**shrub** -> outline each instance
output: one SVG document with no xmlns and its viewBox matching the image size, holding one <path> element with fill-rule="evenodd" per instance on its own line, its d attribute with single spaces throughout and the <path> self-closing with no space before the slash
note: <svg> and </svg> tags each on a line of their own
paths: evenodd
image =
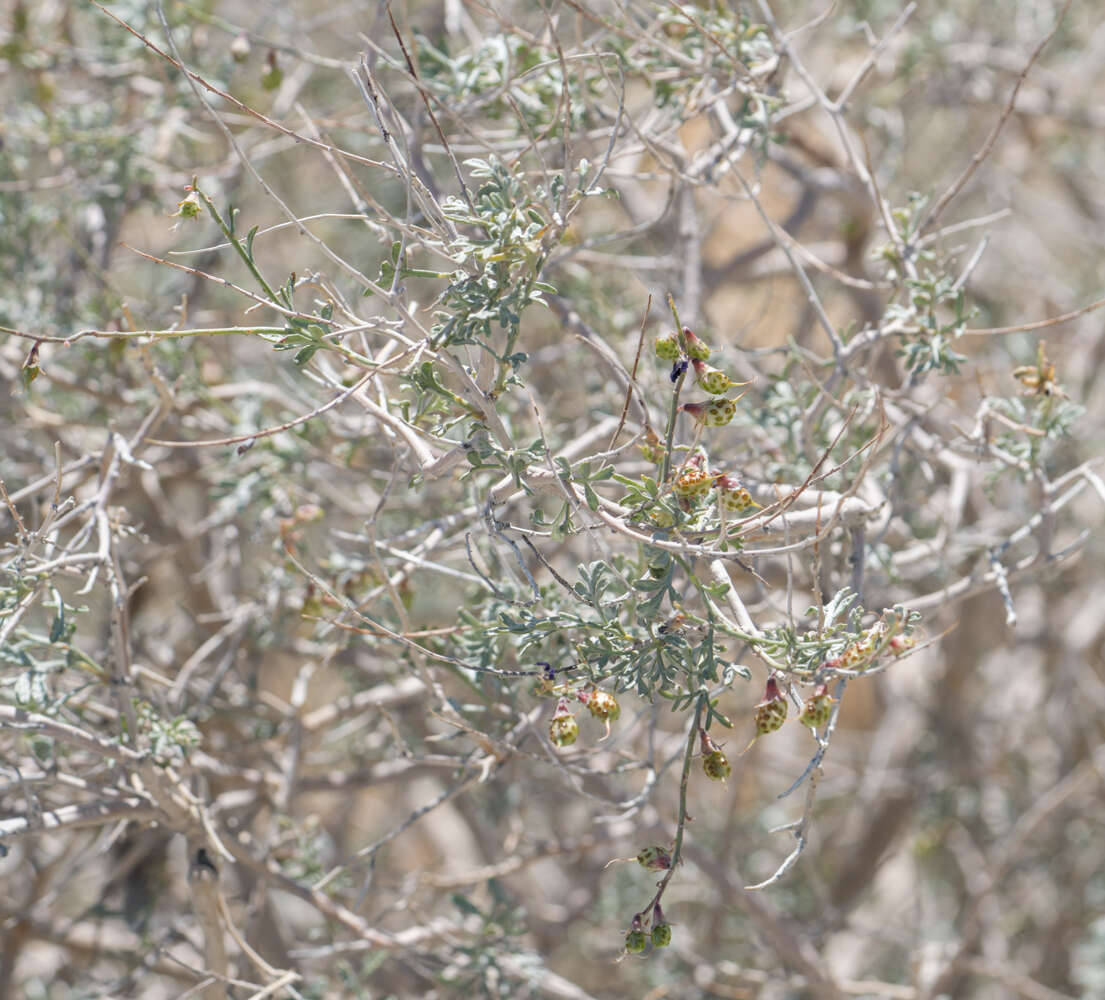
<svg viewBox="0 0 1105 1000">
<path fill-rule="evenodd" d="M 1090 223 L 1088 106 L 1058 95 L 1090 68 L 1079 11 L 999 18 L 966 0 L 934 13 L 853 2 L 801 28 L 804 5 L 569 3 L 313 7 L 247 28 L 237 4 L 16 7 L 1 50 L 19 102 L 4 131 L 2 333 L 7 420 L 0 613 L 5 874 L 10 893 L 0 993 L 169 996 L 193 986 L 205 996 L 638 995 L 677 976 L 735 996 L 777 977 L 795 997 L 878 993 L 877 979 L 921 995 L 991 996 L 1012 982 L 1069 991 L 1087 980 L 1103 866 L 1092 837 L 1093 717 L 1067 703 L 1074 686 L 1100 704 L 1101 626 L 1089 608 L 1100 552 L 1100 406 Z M 1038 857 L 1043 826 L 1077 848 L 1054 869 Z M 903 893 L 932 910 L 921 928 L 900 912 Z M 994 933 L 1022 946 L 995 960 Z M 1045 210 L 1053 229 L 1024 235 Z M 621 852 L 640 866 L 604 867 Z"/>
</svg>

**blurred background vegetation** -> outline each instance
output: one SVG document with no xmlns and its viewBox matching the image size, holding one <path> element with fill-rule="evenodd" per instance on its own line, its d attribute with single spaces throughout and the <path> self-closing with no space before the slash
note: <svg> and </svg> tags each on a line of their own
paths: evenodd
<svg viewBox="0 0 1105 1000">
<path fill-rule="evenodd" d="M 152 752 L 258 862 L 215 858 L 229 917 L 259 958 L 230 943 L 229 994 L 243 998 L 293 972 L 274 995 L 314 997 L 1060 998 L 1105 996 L 1105 546 L 1102 541 L 1105 313 L 1089 311 L 1054 326 L 975 336 L 1071 313 L 1102 297 L 1105 29 L 1092 4 L 1029 0 L 774 2 L 775 31 L 760 4 L 513 2 L 277 2 L 9 2 L 0 25 L 0 420 L 2 701 Z M 757 675 L 715 693 L 733 722 L 728 782 L 692 781 L 685 856 L 663 901 L 674 939 L 645 958 L 624 955 L 624 934 L 656 879 L 634 864 L 606 865 L 673 837 L 686 719 L 628 689 L 612 741 L 582 716 L 581 754 L 562 764 L 543 740 L 549 708 L 534 680 L 441 669 L 375 627 L 412 635 L 430 651 L 525 671 L 527 647 L 480 630 L 498 621 L 484 578 L 524 597 L 528 584 L 498 541 L 489 482 L 411 463 L 409 438 L 381 410 L 438 433 L 464 416 L 415 363 L 382 388 L 278 433 L 253 436 L 322 407 L 390 353 L 372 337 L 414 335 L 389 308 L 438 323 L 445 253 L 469 266 L 479 249 L 439 244 L 409 267 L 401 299 L 364 295 L 367 278 L 394 292 L 396 239 L 431 242 L 428 205 L 459 194 L 458 163 L 495 156 L 512 166 L 510 204 L 534 206 L 547 230 L 506 250 L 556 292 L 517 310 L 526 392 L 504 377 L 502 413 L 521 453 L 541 436 L 574 459 L 605 449 L 619 423 L 630 369 L 661 433 L 672 385 L 649 345 L 667 329 L 665 294 L 740 377 L 757 376 L 738 421 L 713 440 L 711 457 L 762 485 L 801 482 L 813 463 L 791 440 L 834 350 L 788 255 L 802 261 L 831 325 L 847 339 L 891 327 L 910 300 L 876 192 L 913 249 L 926 249 L 948 334 L 882 341 L 834 392 L 843 412 L 885 386 L 901 436 L 873 479 L 897 518 L 868 548 L 867 608 L 918 602 L 929 646 L 847 689 L 799 863 L 765 891 L 748 892 L 789 854 L 803 794 L 776 800 L 806 766 L 813 744 L 796 725 L 744 749 L 764 670 L 737 641 L 726 648 Z M 0 997 L 184 996 L 213 957 L 199 928 L 197 850 L 161 818 L 116 811 L 50 827 L 43 814 L 105 789 L 122 802 L 118 760 L 13 726 L 0 727 Z M 847 539 L 766 566 L 744 596 L 758 621 L 793 621 L 850 580 Z M 263 298 L 255 276 L 296 289 L 298 308 L 322 316 L 324 300 L 381 324 L 339 349 L 299 327 L 256 337 L 239 332 L 283 320 L 226 283 Z M 513 518 L 536 526 L 559 573 L 605 555 L 584 531 L 552 529 L 559 503 Z M 241 236 L 259 226 L 247 265 L 206 211 L 180 214 L 193 180 Z M 983 148 L 1019 86 L 1015 105 L 987 156 L 928 233 L 924 215 Z M 1041 404 L 1017 367 L 1039 366 L 1044 337 L 1057 393 Z M 631 479 L 656 472 L 630 448 L 613 465 Z M 573 190 L 570 216 L 553 225 L 554 178 Z M 230 335 L 136 336 L 141 331 L 234 330 Z M 993 565 L 1023 563 L 1002 595 Z M 524 563 L 554 593 L 558 585 L 527 550 Z M 235 439 L 211 448 L 156 443 Z M 398 143 L 410 173 L 389 169 Z M 344 599 L 369 617 L 340 619 Z M 646 426 L 634 402 L 628 431 Z"/>
</svg>

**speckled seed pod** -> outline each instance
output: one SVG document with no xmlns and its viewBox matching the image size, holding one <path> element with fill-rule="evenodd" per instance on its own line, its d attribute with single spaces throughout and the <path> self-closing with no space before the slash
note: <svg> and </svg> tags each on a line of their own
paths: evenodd
<svg viewBox="0 0 1105 1000">
<path fill-rule="evenodd" d="M 725 755 L 719 748 L 703 756 L 703 770 L 707 777 L 715 781 L 725 781 L 731 774 L 732 769 L 730 763 Z"/>
<path fill-rule="evenodd" d="M 677 360 L 680 354 L 680 349 L 677 336 L 673 333 L 665 337 L 656 339 L 654 347 L 656 355 L 659 359 L 669 362 L 673 362 Z"/>
<path fill-rule="evenodd" d="M 835 701 L 828 693 L 826 685 L 819 685 L 813 694 L 805 702 L 798 719 L 803 725 L 819 729 L 829 721 Z"/>
<path fill-rule="evenodd" d="M 764 698 L 757 706 L 755 716 L 756 729 L 759 736 L 778 730 L 783 724 L 787 718 L 788 706 L 785 698 L 780 691 L 775 678 L 771 677 L 767 682 Z"/>
<path fill-rule="evenodd" d="M 715 480 L 718 491 L 717 498 L 718 506 L 730 513 L 741 513 L 754 506 L 749 491 L 745 488 L 734 478 L 720 474 Z"/>
<path fill-rule="evenodd" d="M 672 489 L 676 496 L 682 499 L 692 500 L 704 498 L 713 487 L 713 479 L 709 474 L 695 466 L 689 465 L 678 473 L 673 483 Z"/>
<path fill-rule="evenodd" d="M 727 374 L 720 370 L 709 366 L 700 361 L 692 361 L 698 383 L 703 390 L 713 395 L 719 395 L 723 394 L 736 384 Z"/>
<path fill-rule="evenodd" d="M 579 725 L 569 710 L 565 699 L 561 699 L 550 723 L 549 730 L 549 736 L 551 741 L 555 746 L 563 748 L 575 744 L 579 731 Z"/>
<path fill-rule="evenodd" d="M 644 848 L 636 857 L 637 862 L 643 867 L 651 871 L 665 871 L 671 868 L 671 858 L 669 852 L 663 848 L 655 845 Z"/>
<path fill-rule="evenodd" d="M 589 710 L 596 719 L 604 722 L 617 720 L 620 715 L 620 707 L 614 696 L 605 691 L 595 690 L 587 699 L 586 703 Z"/>
<path fill-rule="evenodd" d="M 652 928 L 651 939 L 653 946 L 657 948 L 666 947 L 670 944 L 672 937 L 671 925 L 665 922 L 656 925 Z"/>
<path fill-rule="evenodd" d="M 648 938 L 642 929 L 631 929 L 627 934 L 625 940 L 625 949 L 627 953 L 634 954 L 639 954 L 643 952 L 647 946 Z"/>
<path fill-rule="evenodd" d="M 735 415 L 737 407 L 735 400 L 727 399 L 719 399 L 701 403 L 686 403 L 681 405 L 680 409 L 690 415 L 699 422 L 707 426 L 723 426 L 729 424 Z"/>
<path fill-rule="evenodd" d="M 695 335 L 688 327 L 683 327 L 683 333 L 687 348 L 687 353 L 692 361 L 705 361 L 709 358 L 711 351 L 708 345 Z"/>
</svg>

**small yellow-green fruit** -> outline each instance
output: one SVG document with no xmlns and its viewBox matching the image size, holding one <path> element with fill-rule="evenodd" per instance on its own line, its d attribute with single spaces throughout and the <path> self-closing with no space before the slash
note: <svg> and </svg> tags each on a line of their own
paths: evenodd
<svg viewBox="0 0 1105 1000">
<path fill-rule="evenodd" d="M 555 746 L 563 748 L 575 744 L 579 731 L 578 723 L 568 709 L 566 699 L 561 699 L 550 723 L 549 730 L 549 736 L 551 741 Z"/>
<path fill-rule="evenodd" d="M 719 399 L 700 403 L 685 403 L 680 406 L 680 410 L 689 414 L 697 421 L 707 426 L 723 426 L 729 424 L 735 415 L 737 407 L 736 400 L 728 399 Z"/>
<path fill-rule="evenodd" d="M 653 946 L 657 948 L 666 947 L 670 944 L 672 936 L 671 925 L 667 923 L 662 923 L 652 927 L 651 938 Z"/>
<path fill-rule="evenodd" d="M 764 698 L 756 707 L 755 719 L 757 734 L 762 735 L 778 730 L 784 723 L 787 717 L 788 707 L 786 700 L 782 694 L 774 677 L 769 677 L 766 687 Z"/>
<path fill-rule="evenodd" d="M 648 871 L 665 871 L 671 869 L 671 856 L 667 850 L 659 846 L 654 845 L 642 849 L 636 857 L 637 862 Z"/>
<path fill-rule="evenodd" d="M 669 334 L 668 336 L 656 339 L 654 347 L 656 355 L 659 359 L 670 362 L 674 362 L 679 358 L 680 350 L 678 340 L 675 334 Z"/>
<path fill-rule="evenodd" d="M 725 781 L 731 774 L 731 765 L 724 753 L 718 748 L 703 757 L 703 771 L 712 781 Z"/>
<path fill-rule="evenodd" d="M 718 506 L 730 513 L 741 513 L 756 505 L 752 500 L 748 490 L 740 484 L 738 480 L 726 475 L 718 475 L 715 479 L 718 492 L 717 497 Z"/>
<path fill-rule="evenodd" d="M 713 395 L 719 395 L 723 394 L 736 384 L 728 375 L 719 369 L 708 366 L 701 361 L 692 362 L 699 384 L 703 390 Z"/>
<path fill-rule="evenodd" d="M 674 481 L 672 488 L 676 496 L 682 499 L 690 500 L 703 498 L 709 493 L 713 486 L 713 478 L 707 473 L 694 465 L 689 465 L 679 472 Z"/>
<path fill-rule="evenodd" d="M 812 696 L 806 700 L 798 719 L 804 725 L 819 729 L 829 721 L 836 700 L 828 694 L 827 685 L 819 685 Z"/>
<path fill-rule="evenodd" d="M 620 715 L 620 707 L 615 697 L 607 692 L 596 689 L 588 698 L 586 704 L 592 715 L 600 721 L 616 721 Z"/>
<path fill-rule="evenodd" d="M 684 339 L 686 343 L 687 354 L 692 361 L 697 361 L 704 362 L 709 358 L 711 351 L 708 345 L 695 335 L 688 327 L 684 327 L 683 330 Z"/>
</svg>

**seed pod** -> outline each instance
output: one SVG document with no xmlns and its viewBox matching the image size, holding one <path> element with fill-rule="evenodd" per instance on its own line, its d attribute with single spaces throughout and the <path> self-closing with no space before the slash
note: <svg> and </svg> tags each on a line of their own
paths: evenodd
<svg viewBox="0 0 1105 1000">
<path fill-rule="evenodd" d="M 675 362 L 681 354 L 677 336 L 673 333 L 665 337 L 656 339 L 654 346 L 656 355 L 659 359 L 669 362 Z"/>
<path fill-rule="evenodd" d="M 688 500 L 701 499 L 709 493 L 713 486 L 713 479 L 707 472 L 693 465 L 687 465 L 675 478 L 672 488 L 677 497 Z"/>
<path fill-rule="evenodd" d="M 550 723 L 549 730 L 549 736 L 551 741 L 555 746 L 563 748 L 575 744 L 579 731 L 579 725 L 569 710 L 566 699 L 561 698 L 558 703 L 556 711 Z"/>
<path fill-rule="evenodd" d="M 731 775 L 732 767 L 724 753 L 719 749 L 706 754 L 703 758 L 703 770 L 707 777 L 715 781 L 724 781 Z"/>
<path fill-rule="evenodd" d="M 805 701 L 801 712 L 798 718 L 803 725 L 815 728 L 819 728 L 826 724 L 830 719 L 835 699 L 828 694 L 827 686 L 823 684 L 817 687 L 813 695 Z"/>
<path fill-rule="evenodd" d="M 587 698 L 586 703 L 589 710 L 596 719 L 605 722 L 616 721 L 620 715 L 620 707 L 615 697 L 607 692 L 600 690 L 595 690 Z"/>
<path fill-rule="evenodd" d="M 685 403 L 680 406 L 680 410 L 689 414 L 697 421 L 707 426 L 724 426 L 731 422 L 736 412 L 736 400 L 730 399 L 717 399 L 706 402 L 696 403 Z"/>
<path fill-rule="evenodd" d="M 693 360 L 692 364 L 698 381 L 703 390 L 713 395 L 721 395 L 737 384 L 724 371 L 708 366 L 701 361 Z"/>
<path fill-rule="evenodd" d="M 703 755 L 703 771 L 711 780 L 723 781 L 730 776 L 732 769 L 727 758 L 718 745 L 703 728 L 699 728 L 701 754 Z"/>
<path fill-rule="evenodd" d="M 648 938 L 642 928 L 636 925 L 639 922 L 635 922 L 635 927 L 627 933 L 625 940 L 625 949 L 627 953 L 634 954 L 641 954 L 645 949 L 648 942 Z"/>
<path fill-rule="evenodd" d="M 692 361 L 697 361 L 704 362 L 709 358 L 711 351 L 708 345 L 695 335 L 689 327 L 683 327 L 683 333 L 686 344 L 687 354 Z"/>
<path fill-rule="evenodd" d="M 736 479 L 726 475 L 720 474 L 714 478 L 718 490 L 717 497 L 718 505 L 727 512 L 734 513 L 741 513 L 757 505 L 752 500 L 748 490 Z"/>
<path fill-rule="evenodd" d="M 671 925 L 665 922 L 663 923 L 655 924 L 652 929 L 651 936 L 652 945 L 656 948 L 666 947 L 670 944 L 672 936 Z"/>
<path fill-rule="evenodd" d="M 786 699 L 780 691 L 774 675 L 767 680 L 764 698 L 757 706 L 755 716 L 757 735 L 763 735 L 778 730 L 783 724 L 787 717 L 788 707 Z"/>
<path fill-rule="evenodd" d="M 671 857 L 668 851 L 662 847 L 653 845 L 642 849 L 636 857 L 637 862 L 643 867 L 650 871 L 665 871 L 671 868 Z"/>
</svg>

